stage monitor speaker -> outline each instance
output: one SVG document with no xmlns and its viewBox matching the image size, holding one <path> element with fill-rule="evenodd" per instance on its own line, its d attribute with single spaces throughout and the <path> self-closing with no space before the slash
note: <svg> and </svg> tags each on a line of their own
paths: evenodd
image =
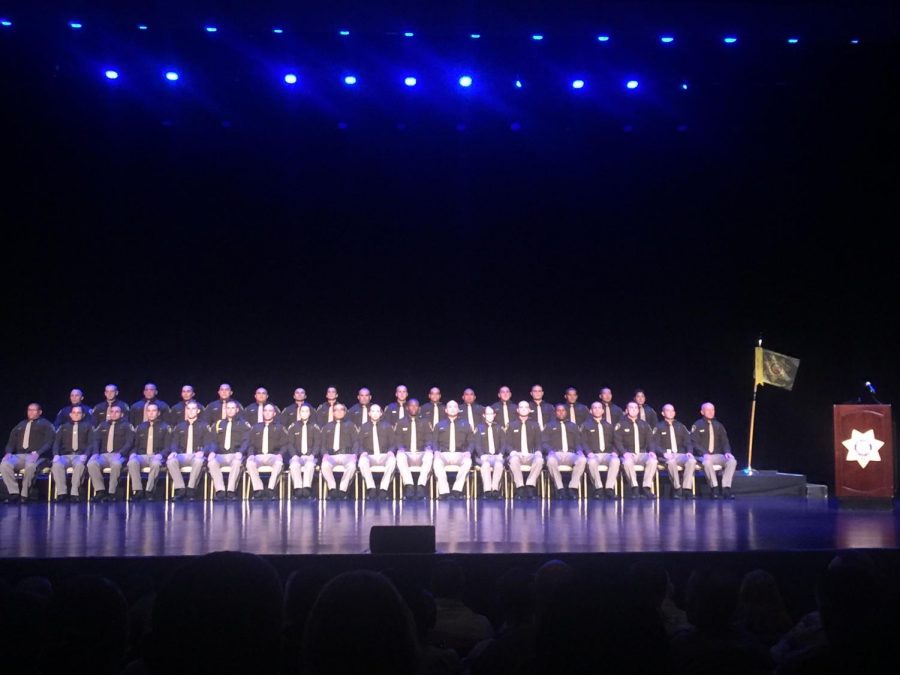
<svg viewBox="0 0 900 675">
<path fill-rule="evenodd" d="M 416 526 L 372 526 L 370 530 L 369 546 L 371 554 L 435 554 L 435 526 Z"/>
</svg>

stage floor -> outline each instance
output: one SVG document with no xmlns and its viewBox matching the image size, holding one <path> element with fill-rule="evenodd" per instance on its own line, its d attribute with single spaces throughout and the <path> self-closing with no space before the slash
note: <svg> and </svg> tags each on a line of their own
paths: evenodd
<svg viewBox="0 0 900 675">
<path fill-rule="evenodd" d="M 239 550 L 266 555 L 323 554 L 358 554 L 367 552 L 370 528 L 374 525 L 435 525 L 438 552 L 450 554 L 548 554 L 610 552 L 620 553 L 730 551 L 805 551 L 856 548 L 897 548 L 900 537 L 900 518 L 895 510 L 850 509 L 831 500 L 788 497 L 755 497 L 728 502 L 705 500 L 686 501 L 546 502 L 355 502 L 137 503 L 0 506 L 0 558 L 136 557 L 198 555 L 217 550 Z"/>
</svg>

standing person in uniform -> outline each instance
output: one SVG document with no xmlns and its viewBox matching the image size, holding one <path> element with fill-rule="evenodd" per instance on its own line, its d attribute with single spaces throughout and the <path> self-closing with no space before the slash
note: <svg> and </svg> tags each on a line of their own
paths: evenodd
<svg viewBox="0 0 900 675">
<path fill-rule="evenodd" d="M 508 428 L 510 422 L 514 420 L 516 416 L 516 405 L 511 401 L 512 396 L 510 388 L 506 385 L 499 387 L 498 394 L 498 400 L 490 406 L 496 411 L 496 419 L 504 431 Z"/>
<path fill-rule="evenodd" d="M 595 499 L 615 499 L 615 488 L 621 462 L 614 444 L 614 427 L 607 422 L 604 416 L 604 407 L 601 402 L 596 401 L 591 405 L 589 418 L 585 420 L 581 432 L 582 449 L 586 454 L 588 471 L 592 481 L 594 489 L 591 496 Z M 600 475 L 599 466 L 607 466 L 606 486 L 604 488 Z"/>
<path fill-rule="evenodd" d="M 506 449 L 505 453 L 508 457 L 508 465 L 514 481 L 515 489 L 514 495 L 516 499 L 537 499 L 537 482 L 544 464 L 543 456 L 541 452 L 542 436 L 542 431 L 537 420 L 532 418 L 533 412 L 531 407 L 527 401 L 520 401 L 517 407 L 517 419 L 511 422 L 506 432 Z M 522 468 L 523 464 L 531 466 L 527 479 L 523 478 Z"/>
<path fill-rule="evenodd" d="M 654 431 L 653 438 L 656 454 L 664 460 L 669 474 L 673 489 L 673 498 L 678 499 L 684 497 L 693 498 L 692 490 L 697 463 L 692 451 L 692 447 L 689 430 L 676 417 L 676 412 L 673 405 L 668 403 L 662 406 L 661 412 L 663 419 L 659 421 Z M 679 478 L 678 466 L 683 467 L 684 479 Z"/>
<path fill-rule="evenodd" d="M 168 424 L 174 429 L 182 422 L 187 420 L 186 406 L 190 403 L 195 403 L 199 410 L 201 419 L 204 419 L 204 406 L 197 400 L 194 388 L 191 384 L 182 385 L 181 392 L 181 400 L 176 404 L 171 407 L 167 420 Z"/>
<path fill-rule="evenodd" d="M 299 419 L 288 427 L 289 451 L 290 456 L 289 469 L 293 485 L 293 499 L 314 499 L 313 481 L 317 459 L 321 454 L 322 430 L 313 420 L 313 410 L 311 406 L 300 403 L 297 408 Z"/>
<path fill-rule="evenodd" d="M 267 404 L 271 404 L 275 408 L 276 416 L 280 416 L 281 412 L 277 405 L 270 401 L 268 390 L 264 387 L 258 387 L 254 393 L 254 402 L 249 405 L 244 409 L 243 417 L 252 425 L 263 423 L 264 420 L 263 409 Z"/>
<path fill-rule="evenodd" d="M 434 457 L 430 444 L 432 431 L 428 421 L 420 416 L 419 401 L 413 397 L 407 401 L 407 415 L 396 424 L 394 436 L 394 448 L 398 471 L 404 486 L 404 499 L 425 499 L 427 482 L 432 470 Z M 420 467 L 418 482 L 414 484 L 411 468 Z"/>
<path fill-rule="evenodd" d="M 0 467 L 0 474 L 8 492 L 7 503 L 17 504 L 26 502 L 40 462 L 48 462 L 52 455 L 52 449 L 55 436 L 55 430 L 52 423 L 42 417 L 42 407 L 34 401 L 27 406 L 25 419 L 20 422 L 11 430 Z M 21 494 L 15 477 L 15 471 L 23 471 Z"/>
<path fill-rule="evenodd" d="M 429 389 L 428 396 L 428 402 L 421 406 L 420 416 L 428 422 L 429 426 L 432 431 L 436 428 L 439 422 L 447 417 L 444 404 L 441 402 L 442 394 L 441 389 L 435 386 Z"/>
<path fill-rule="evenodd" d="M 433 469 L 437 482 L 439 499 L 464 499 L 464 490 L 466 478 L 471 467 L 472 431 L 468 423 L 460 414 L 460 408 L 456 401 L 450 400 L 445 407 L 447 418 L 439 422 L 433 433 L 432 446 L 434 453 Z M 458 466 L 452 492 L 449 485 L 446 466 Z"/>
<path fill-rule="evenodd" d="M 333 421 L 326 424 L 322 429 L 322 445 L 323 453 L 321 463 L 321 474 L 327 485 L 327 497 L 331 500 L 344 500 L 349 499 L 348 489 L 357 469 L 357 458 L 354 451 L 356 440 L 356 430 L 353 424 L 347 418 L 347 410 L 345 405 L 341 403 L 336 403 L 333 408 Z M 333 468 L 339 465 L 343 467 L 343 475 L 339 487 L 334 478 Z"/>
<path fill-rule="evenodd" d="M 324 402 L 317 407 L 316 412 L 316 423 L 324 430 L 325 425 L 334 421 L 334 409 L 338 402 L 339 394 L 337 388 L 333 386 L 329 386 L 326 390 Z"/>
<path fill-rule="evenodd" d="M 106 419 L 95 431 L 87 464 L 87 469 L 94 491 L 93 502 L 116 501 L 118 482 L 123 465 L 132 452 L 135 440 L 134 428 L 125 420 L 122 405 L 113 403 L 104 410 Z M 104 485 L 103 468 L 108 468 L 110 472 L 108 493 Z"/>
<path fill-rule="evenodd" d="M 61 425 L 57 431 L 53 446 L 53 457 L 51 471 L 55 485 L 57 502 L 78 501 L 80 487 L 83 481 L 91 440 L 92 429 L 90 424 L 85 418 L 83 406 L 72 405 L 69 414 L 69 421 Z M 67 468 L 72 468 L 71 488 L 67 490 L 66 473 Z"/>
<path fill-rule="evenodd" d="M 216 419 L 211 428 L 207 451 L 207 466 L 214 485 L 214 501 L 237 501 L 238 497 L 236 490 L 241 473 L 244 449 L 251 427 L 246 421 L 240 418 L 240 404 L 234 400 L 229 400 L 225 405 L 226 419 Z M 223 477 L 222 466 L 229 466 L 229 476 L 227 490 Z"/>
<path fill-rule="evenodd" d="M 561 403 L 554 408 L 555 418 L 544 427 L 542 446 L 544 451 L 545 461 L 556 488 L 556 495 L 558 499 L 577 499 L 580 482 L 586 467 L 586 459 L 581 449 L 578 427 L 568 419 L 570 409 L 568 404 Z M 568 487 L 564 487 L 559 466 L 567 466 L 572 467 L 571 476 Z"/>
<path fill-rule="evenodd" d="M 606 421 L 614 426 L 621 420 L 624 414 L 622 408 L 612 402 L 613 394 L 609 387 L 603 387 L 600 392 L 600 400 L 604 406 L 604 417 Z"/>
<path fill-rule="evenodd" d="M 278 499 L 275 492 L 288 450 L 288 438 L 286 430 L 276 419 L 277 409 L 272 403 L 266 403 L 262 409 L 263 421 L 251 426 L 245 445 L 246 459 L 245 465 L 252 484 L 254 499 Z M 267 488 L 264 488 L 259 473 L 259 466 L 269 466 L 271 470 Z"/>
<path fill-rule="evenodd" d="M 371 392 L 368 388 L 364 387 L 358 391 L 357 399 L 359 401 L 349 409 L 347 417 L 353 423 L 358 433 L 361 428 L 369 419 L 369 410 L 372 403 L 372 396 Z"/>
<path fill-rule="evenodd" d="M 389 496 L 389 488 L 396 466 L 395 454 L 391 449 L 393 445 L 393 430 L 389 421 L 383 418 L 381 406 L 377 404 L 372 404 L 369 410 L 369 419 L 361 427 L 356 439 L 357 466 L 365 482 L 367 490 L 367 499 L 380 500 L 387 500 Z M 371 466 L 379 466 L 384 468 L 380 484 L 377 489 Z"/>
<path fill-rule="evenodd" d="M 156 405 L 158 410 L 158 418 L 163 419 L 167 419 L 169 412 L 169 405 L 158 398 L 158 387 L 153 383 L 148 382 L 144 385 L 143 392 L 143 398 L 139 401 L 132 404 L 129 413 L 129 421 L 135 429 L 143 422 L 148 420 L 146 406 L 150 404 Z"/>
<path fill-rule="evenodd" d="M 659 421 L 656 411 L 651 406 L 646 403 L 646 392 L 642 389 L 636 389 L 634 393 L 633 400 L 639 405 L 639 418 L 647 422 L 651 429 L 656 429 Z"/>
<path fill-rule="evenodd" d="M 543 400 L 544 394 L 544 389 L 540 384 L 536 384 L 531 387 L 530 394 L 532 399 L 530 407 L 532 411 L 531 418 L 537 421 L 539 427 L 542 433 L 545 426 L 554 416 L 554 409 L 552 405 Z"/>
<path fill-rule="evenodd" d="M 385 419 L 391 424 L 392 428 L 396 426 L 397 422 L 402 419 L 407 415 L 406 408 L 408 397 L 408 388 L 403 384 L 396 386 L 395 393 L 395 402 L 390 403 L 385 409 L 384 414 Z"/>
<path fill-rule="evenodd" d="M 233 391 L 232 386 L 228 383 L 223 383 L 218 387 L 217 394 L 218 398 L 208 404 L 205 410 L 205 422 L 212 427 L 215 427 L 217 421 L 227 419 L 226 408 L 228 403 L 233 402 L 236 404 L 238 416 L 242 415 L 243 407 L 240 402 L 233 398 Z"/>
<path fill-rule="evenodd" d="M 143 413 L 146 417 L 146 421 L 140 423 L 135 430 L 135 442 L 127 462 L 127 468 L 131 482 L 133 500 L 137 501 L 145 498 L 153 499 L 157 479 L 163 463 L 169 451 L 169 439 L 171 427 L 160 419 L 162 412 L 157 404 L 152 402 L 147 402 L 144 407 Z M 149 472 L 145 491 L 141 475 L 141 469 L 149 467 Z"/>
<path fill-rule="evenodd" d="M 484 407 L 476 402 L 476 394 L 472 388 L 467 388 L 463 391 L 462 398 L 463 403 L 460 407 L 460 416 L 467 421 L 473 434 L 476 427 L 482 422 Z"/>
<path fill-rule="evenodd" d="M 107 420 L 107 412 L 109 407 L 113 405 L 118 405 L 123 415 L 127 418 L 129 408 L 128 404 L 119 399 L 119 390 L 117 385 L 113 384 L 107 384 L 104 389 L 104 401 L 94 406 L 93 409 L 91 423 L 95 429 L 101 427 Z"/>
<path fill-rule="evenodd" d="M 482 413 L 483 420 L 476 428 L 474 436 L 474 450 L 475 460 L 480 468 L 483 490 L 483 498 L 490 499 L 500 499 L 500 485 L 503 477 L 504 467 L 504 433 L 502 427 L 497 421 L 497 414 L 493 407 L 485 407 Z"/>
<path fill-rule="evenodd" d="M 578 402 L 578 390 L 574 387 L 568 387 L 564 393 L 564 398 L 566 409 L 566 419 L 574 424 L 579 428 L 583 425 L 589 414 L 588 408 L 583 404 Z"/>
<path fill-rule="evenodd" d="M 201 406 L 195 400 L 189 400 L 185 406 L 185 420 L 178 423 L 172 430 L 166 465 L 174 487 L 174 499 L 179 500 L 186 498 L 192 501 L 196 498 L 196 489 L 205 461 L 205 449 L 208 443 L 209 428 L 201 418 Z M 189 481 L 186 487 L 181 471 L 185 467 L 190 467 Z"/>
<path fill-rule="evenodd" d="M 657 467 L 657 459 L 650 442 L 652 430 L 647 423 L 638 417 L 639 409 L 638 404 L 632 401 L 627 404 L 624 417 L 614 426 L 614 444 L 622 459 L 623 467 L 631 489 L 632 499 L 641 496 L 648 499 L 654 497 L 651 488 Z M 640 494 L 635 466 L 644 466 L 643 488 Z"/>
<path fill-rule="evenodd" d="M 722 497 L 726 499 L 734 499 L 732 492 L 732 483 L 737 464 L 736 460 L 732 453 L 730 443 L 724 425 L 716 419 L 714 403 L 706 402 L 701 405 L 701 417 L 691 427 L 691 442 L 696 453 L 702 453 L 702 466 L 711 490 L 711 496 L 715 499 Z M 724 466 L 721 489 L 719 489 L 715 469 L 717 465 Z"/>
<path fill-rule="evenodd" d="M 293 391 L 293 402 L 282 411 L 280 420 L 283 426 L 287 429 L 295 422 L 300 421 L 300 410 L 304 407 L 310 407 L 311 413 L 315 413 L 315 408 L 307 400 L 307 394 L 305 388 L 299 387 Z"/>
<path fill-rule="evenodd" d="M 69 391 L 70 403 L 59 410 L 54 422 L 54 427 L 58 429 L 64 424 L 70 421 L 69 413 L 74 406 L 81 407 L 83 414 L 82 422 L 92 426 L 92 409 L 84 403 L 84 392 L 80 389 L 76 388 Z"/>
</svg>

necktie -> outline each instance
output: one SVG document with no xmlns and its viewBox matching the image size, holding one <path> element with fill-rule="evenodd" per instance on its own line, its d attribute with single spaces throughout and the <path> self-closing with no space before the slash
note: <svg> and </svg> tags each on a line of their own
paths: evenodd
<svg viewBox="0 0 900 675">
<path fill-rule="evenodd" d="M 471 404 L 467 404 L 467 416 L 470 428 L 474 429 L 475 427 L 473 417 L 473 412 Z"/>
<path fill-rule="evenodd" d="M 504 427 L 508 427 L 509 423 L 509 417 L 508 406 L 505 402 L 502 407 L 503 409 L 503 425 Z"/>
<path fill-rule="evenodd" d="M 142 409 L 142 421 L 146 422 L 147 420 L 147 405 L 150 401 L 145 401 L 143 406 Z"/>
<path fill-rule="evenodd" d="M 262 454 L 265 455 L 269 454 L 269 426 L 267 423 L 264 427 L 261 446 Z"/>
<path fill-rule="evenodd" d="M 300 421 L 300 412 L 302 407 L 301 403 L 297 405 L 296 414 L 296 420 L 294 421 Z M 305 424 L 304 427 L 305 429 Z"/>
<path fill-rule="evenodd" d="M 643 405 L 639 405 L 639 418 L 644 421 L 646 421 L 646 415 L 645 410 Z"/>
<path fill-rule="evenodd" d="M 308 454 L 308 432 L 307 423 L 303 421 L 301 432 L 301 454 L 305 455 Z"/>
<path fill-rule="evenodd" d="M 361 416 L 361 424 L 363 424 L 368 421 L 368 413 L 367 406 L 363 405 L 362 407 Z"/>
<path fill-rule="evenodd" d="M 436 428 L 438 421 L 439 413 L 438 409 L 437 404 L 433 404 L 433 418 L 432 427 Z"/>
<path fill-rule="evenodd" d="M 542 414 L 542 409 L 540 404 L 538 404 L 537 407 L 537 418 L 540 429 L 543 430 L 544 426 Z"/>
<path fill-rule="evenodd" d="M 148 428 L 147 441 L 146 451 L 148 455 L 153 453 L 154 426 L 153 424 L 150 424 Z"/>
<path fill-rule="evenodd" d="M 29 448 L 30 442 L 30 436 L 32 424 L 32 420 L 29 420 L 26 425 L 24 432 L 22 444 L 23 449 L 26 450 Z"/>
<path fill-rule="evenodd" d="M 560 422 L 561 436 L 561 440 L 562 452 L 567 453 L 569 450 L 567 436 L 567 431 L 564 422 Z"/>
<path fill-rule="evenodd" d="M 224 442 L 224 448 L 227 452 L 231 449 L 232 441 L 232 420 L 228 420 L 226 427 L 225 437 Z"/>
<path fill-rule="evenodd" d="M 605 439 L 604 429 L 602 425 L 602 421 L 598 423 L 598 432 L 599 446 L 600 452 L 604 453 L 606 452 Z"/>
<path fill-rule="evenodd" d="M 673 454 L 677 454 L 677 446 L 675 434 L 673 425 L 670 421 L 668 424 L 669 428 L 670 438 L 670 449 Z"/>
<path fill-rule="evenodd" d="M 225 419 L 226 417 L 226 405 L 227 401 L 223 401 L 221 407 L 221 415 L 220 419 Z"/>
<path fill-rule="evenodd" d="M 449 450 L 451 452 L 456 452 L 455 420 L 450 420 Z"/>
<path fill-rule="evenodd" d="M 405 410 L 403 405 L 399 403 L 398 404 L 398 419 L 403 419 L 405 416 Z"/>
<path fill-rule="evenodd" d="M 605 405 L 605 414 L 607 423 L 612 424 L 611 415 L 611 409 L 609 405 Z"/>
<path fill-rule="evenodd" d="M 114 442 L 115 426 L 116 422 L 112 421 L 109 426 L 107 434 L 106 452 L 110 453 L 114 451 Z"/>
<path fill-rule="evenodd" d="M 714 428 L 711 420 L 709 423 L 709 436 L 708 453 L 713 454 L 715 449 Z"/>
<path fill-rule="evenodd" d="M 493 426 L 489 424 L 487 428 L 488 442 L 489 454 L 494 455 L 495 453 L 495 446 L 493 436 Z"/>
<path fill-rule="evenodd" d="M 341 420 L 336 420 L 334 430 L 333 446 L 332 450 L 339 453 L 340 447 L 340 432 Z"/>
<path fill-rule="evenodd" d="M 78 437 L 78 422 L 73 423 L 72 444 L 72 450 L 75 451 L 79 450 Z"/>
<path fill-rule="evenodd" d="M 572 423 L 577 423 L 576 418 L 574 404 L 570 404 L 569 416 Z"/>
<path fill-rule="evenodd" d="M 520 422 L 520 452 L 523 454 L 528 454 L 527 436 L 526 429 L 526 422 Z"/>
<path fill-rule="evenodd" d="M 632 421 L 633 428 L 634 434 L 634 450 L 635 454 L 640 454 L 640 447 L 639 430 L 636 421 Z"/>
<path fill-rule="evenodd" d="M 378 435 L 378 428 L 377 424 L 373 424 L 373 452 L 376 457 L 380 456 L 380 445 Z"/>
<path fill-rule="evenodd" d="M 194 424 L 189 422 L 188 426 L 188 430 L 186 447 L 186 451 L 189 455 L 193 453 L 193 434 L 194 430 L 193 428 Z"/>
<path fill-rule="evenodd" d="M 328 411 L 328 422 L 330 422 L 334 421 L 333 414 L 333 404 L 329 404 Z"/>
<path fill-rule="evenodd" d="M 417 441 L 416 436 L 417 432 L 415 419 L 411 423 L 410 449 L 413 453 L 417 452 Z"/>
</svg>

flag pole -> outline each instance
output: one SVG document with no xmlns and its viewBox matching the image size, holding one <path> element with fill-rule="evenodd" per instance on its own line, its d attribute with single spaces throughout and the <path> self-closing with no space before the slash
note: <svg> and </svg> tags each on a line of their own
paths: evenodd
<svg viewBox="0 0 900 675">
<path fill-rule="evenodd" d="M 743 472 L 746 475 L 753 475 L 754 471 L 752 468 L 752 458 L 754 435 L 757 398 L 757 393 L 759 385 L 758 379 L 756 375 L 756 370 L 754 370 L 754 381 L 751 411 L 748 448 L 748 464 L 746 468 Z M 762 336 L 758 340 L 758 348 L 761 348 L 762 342 Z"/>
</svg>

